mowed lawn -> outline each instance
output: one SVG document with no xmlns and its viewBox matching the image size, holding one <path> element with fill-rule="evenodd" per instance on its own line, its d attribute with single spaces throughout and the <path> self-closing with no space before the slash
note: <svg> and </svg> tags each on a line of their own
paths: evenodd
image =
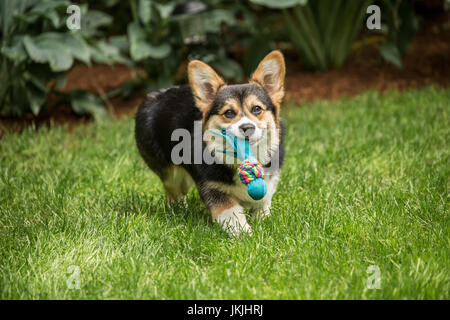
<svg viewBox="0 0 450 320">
<path fill-rule="evenodd" d="M 392 92 L 383 95 L 371 93 L 335 102 L 320 102 L 301 106 L 285 104 L 283 114 L 288 123 L 287 156 L 278 190 L 273 200 L 272 215 L 263 221 L 252 221 L 253 236 L 232 240 L 212 221 L 195 190 L 188 195 L 188 209 L 165 207 L 162 184 L 145 166 L 134 145 L 134 120 L 108 121 L 80 127 L 70 133 L 63 127 L 7 135 L 0 140 L 0 299 L 320 299 L 450 299 L 449 186 L 450 90 L 428 88 L 400 93 Z M 367 286 L 377 274 L 379 269 L 380 289 L 371 289 Z M 77 269 L 81 286 L 76 290 Z"/>
</svg>

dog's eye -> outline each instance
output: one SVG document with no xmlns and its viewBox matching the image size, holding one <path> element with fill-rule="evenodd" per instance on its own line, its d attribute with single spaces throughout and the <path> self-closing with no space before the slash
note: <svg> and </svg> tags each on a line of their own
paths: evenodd
<svg viewBox="0 0 450 320">
<path fill-rule="evenodd" d="M 225 117 L 230 119 L 234 118 L 236 114 L 235 114 L 234 110 L 230 109 L 228 110 L 224 113 L 224 115 Z"/>
<path fill-rule="evenodd" d="M 262 110 L 262 108 L 260 106 L 256 105 L 257 106 L 253 106 L 251 110 L 251 112 L 255 115 L 257 115 L 261 114 Z"/>
</svg>

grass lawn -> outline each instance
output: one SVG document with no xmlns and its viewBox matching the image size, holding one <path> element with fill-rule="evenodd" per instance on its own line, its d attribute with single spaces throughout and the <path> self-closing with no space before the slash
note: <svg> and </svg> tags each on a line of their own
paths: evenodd
<svg viewBox="0 0 450 320">
<path fill-rule="evenodd" d="M 81 127 L 70 133 L 63 127 L 7 135 L 0 142 L 0 298 L 39 299 L 132 299 L 382 299 L 450 299 L 449 187 L 450 90 L 430 88 L 401 93 L 370 93 L 336 102 L 317 102 L 300 108 L 290 105 L 284 107 L 284 116 L 288 123 L 287 157 L 278 191 L 274 198 L 271 216 L 264 221 L 252 221 L 253 237 L 232 240 L 212 222 L 195 190 L 188 195 L 189 210 L 165 208 L 163 187 L 157 177 L 146 168 L 136 149 L 133 134 L 134 120 L 109 121 Z M 367 289 L 368 266 L 379 267 L 381 289 Z M 67 285 L 77 273 L 77 266 L 80 272 L 80 289 L 70 289 Z"/>
</svg>

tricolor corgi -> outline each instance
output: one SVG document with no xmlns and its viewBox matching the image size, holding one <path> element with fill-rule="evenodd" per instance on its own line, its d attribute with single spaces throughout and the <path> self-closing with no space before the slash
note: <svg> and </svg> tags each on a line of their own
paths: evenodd
<svg viewBox="0 0 450 320">
<path fill-rule="evenodd" d="M 283 139 L 285 130 L 280 118 L 280 107 L 284 94 L 285 62 L 280 51 L 272 51 L 259 64 L 248 83 L 228 86 L 210 66 L 198 60 L 191 61 L 188 65 L 189 85 L 179 86 L 150 93 L 140 106 L 136 115 L 135 134 L 138 150 L 147 164 L 160 178 L 165 190 L 166 200 L 170 203 L 184 197 L 195 183 L 201 199 L 209 210 L 214 221 L 220 224 L 232 235 L 252 232 L 243 209 L 249 209 L 253 215 L 265 217 L 270 214 L 271 200 L 276 190 L 284 157 Z M 267 187 L 267 194 L 260 200 L 253 200 L 248 194 L 245 186 L 238 177 L 237 168 L 240 163 L 229 154 L 217 151 L 228 147 L 221 141 L 207 136 L 211 130 L 220 131 L 224 129 L 239 139 L 247 139 L 255 156 L 262 166 Z M 180 150 L 180 139 L 183 135 L 185 139 L 183 146 Z M 207 159 L 203 155 L 209 155 L 211 159 Z"/>
</svg>

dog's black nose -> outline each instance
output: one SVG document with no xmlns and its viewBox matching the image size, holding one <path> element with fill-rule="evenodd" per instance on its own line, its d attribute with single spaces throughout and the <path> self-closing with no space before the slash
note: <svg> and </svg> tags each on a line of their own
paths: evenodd
<svg viewBox="0 0 450 320">
<path fill-rule="evenodd" d="M 244 136 L 249 137 L 253 134 L 255 130 L 255 126 L 252 124 L 248 123 L 246 124 L 242 124 L 239 128 L 240 131 Z"/>
</svg>

